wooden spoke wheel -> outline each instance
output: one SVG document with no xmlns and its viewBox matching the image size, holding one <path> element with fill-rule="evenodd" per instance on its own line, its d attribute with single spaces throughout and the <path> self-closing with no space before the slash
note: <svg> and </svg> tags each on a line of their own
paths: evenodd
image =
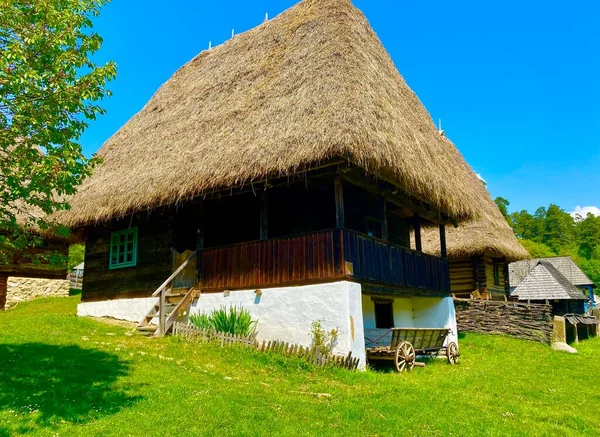
<svg viewBox="0 0 600 437">
<path fill-rule="evenodd" d="M 460 355 L 458 351 L 458 347 L 456 343 L 452 342 L 450 342 L 447 347 L 446 350 L 446 354 L 449 364 L 453 365 L 457 362 Z"/>
<path fill-rule="evenodd" d="M 396 370 L 400 373 L 406 371 L 411 371 L 415 365 L 416 355 L 415 350 L 413 346 L 410 342 L 406 341 L 402 341 L 396 349 L 395 360 L 394 359 Z"/>
</svg>

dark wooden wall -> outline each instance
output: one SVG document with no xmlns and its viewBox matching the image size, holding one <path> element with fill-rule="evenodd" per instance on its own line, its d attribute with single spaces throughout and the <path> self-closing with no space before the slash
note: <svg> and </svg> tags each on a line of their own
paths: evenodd
<svg viewBox="0 0 600 437">
<path fill-rule="evenodd" d="M 60 279 L 66 279 L 67 272 L 66 259 L 68 252 L 68 244 L 65 240 L 64 242 L 47 242 L 41 247 L 30 248 L 25 250 L 14 251 L 0 248 L 0 252 L 8 259 L 8 263 L 0 262 L 0 274 L 4 275 L 37 278 Z"/>
<path fill-rule="evenodd" d="M 478 291 L 482 293 L 486 290 L 494 296 L 503 297 L 508 290 L 508 279 L 506 273 L 506 268 L 507 264 L 505 260 L 494 259 L 489 256 L 473 256 L 449 260 L 449 265 L 450 275 L 451 291 L 456 295 L 460 297 L 467 297 L 471 293 Z M 494 285 L 494 262 L 498 263 L 499 269 L 499 285 Z"/>
<path fill-rule="evenodd" d="M 85 262 L 85 275 L 82 293 L 82 300 L 87 301 L 134 297 L 149 296 L 171 273 L 172 254 L 171 250 L 173 237 L 172 232 L 173 221 L 171 212 L 154 212 L 149 215 L 144 213 L 118 221 L 87 228 Z M 130 226 L 138 228 L 138 243 L 137 266 L 109 270 L 110 240 L 111 232 L 126 229 Z"/>
</svg>

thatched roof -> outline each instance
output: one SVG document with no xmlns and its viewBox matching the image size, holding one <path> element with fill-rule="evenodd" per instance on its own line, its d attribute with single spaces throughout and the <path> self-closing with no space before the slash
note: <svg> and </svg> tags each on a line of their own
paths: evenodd
<svg viewBox="0 0 600 437">
<path fill-rule="evenodd" d="M 465 257 L 486 255 L 494 257 L 505 258 L 510 262 L 530 258 L 529 252 L 521 245 L 482 182 L 478 183 L 478 189 L 483 195 L 485 200 L 478 205 L 482 217 L 463 222 L 457 228 L 447 227 L 446 236 L 448 255 L 451 260 Z M 423 251 L 438 255 L 440 251 L 439 234 L 438 229 L 427 228 L 422 231 Z"/>
<path fill-rule="evenodd" d="M 364 16 L 349 0 L 304 0 L 275 18 L 212 49 L 201 53 L 181 68 L 163 85 L 143 108 L 103 145 L 99 152 L 104 161 L 70 201 L 73 210 L 62 217 L 66 225 L 74 226 L 101 221 L 136 211 L 179 202 L 220 189 L 241 185 L 250 181 L 281 176 L 314 166 L 331 158 L 342 157 L 368 170 L 390 178 L 406 191 L 458 219 L 477 215 L 478 192 L 472 188 L 477 179 L 458 151 L 438 133 L 429 114 L 398 72 L 393 62 Z"/>
</svg>

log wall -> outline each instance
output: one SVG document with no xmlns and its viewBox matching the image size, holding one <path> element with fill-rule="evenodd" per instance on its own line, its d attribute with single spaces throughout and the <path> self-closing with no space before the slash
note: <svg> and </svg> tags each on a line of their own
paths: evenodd
<svg viewBox="0 0 600 437">
<path fill-rule="evenodd" d="M 118 221 L 87 228 L 85 262 L 85 279 L 83 284 L 82 301 L 89 301 L 119 298 L 144 297 L 151 295 L 171 273 L 172 255 L 171 249 L 172 241 L 172 214 L 156 212 L 148 216 L 144 213 Z M 109 270 L 110 242 L 111 232 L 126 229 L 130 227 L 138 227 L 138 239 L 137 266 Z"/>
<path fill-rule="evenodd" d="M 552 336 L 553 328 L 551 314 L 551 306 L 543 304 L 531 304 L 512 302 L 505 302 L 486 300 L 454 299 L 458 332 L 473 332 L 484 333 L 507 334 L 522 339 L 536 341 L 550 344 Z"/>
</svg>

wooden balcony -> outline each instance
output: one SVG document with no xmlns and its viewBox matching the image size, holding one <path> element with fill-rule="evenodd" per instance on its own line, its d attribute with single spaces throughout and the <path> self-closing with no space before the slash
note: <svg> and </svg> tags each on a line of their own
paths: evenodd
<svg viewBox="0 0 600 437">
<path fill-rule="evenodd" d="M 333 229 L 290 237 L 270 239 L 201 250 L 198 257 L 198 268 L 201 288 L 205 291 L 231 289 L 242 289 L 305 284 L 347 279 L 366 284 L 441 294 L 449 292 L 448 265 L 446 260 L 409 249 L 392 245 L 384 241 L 346 229 Z"/>
</svg>

